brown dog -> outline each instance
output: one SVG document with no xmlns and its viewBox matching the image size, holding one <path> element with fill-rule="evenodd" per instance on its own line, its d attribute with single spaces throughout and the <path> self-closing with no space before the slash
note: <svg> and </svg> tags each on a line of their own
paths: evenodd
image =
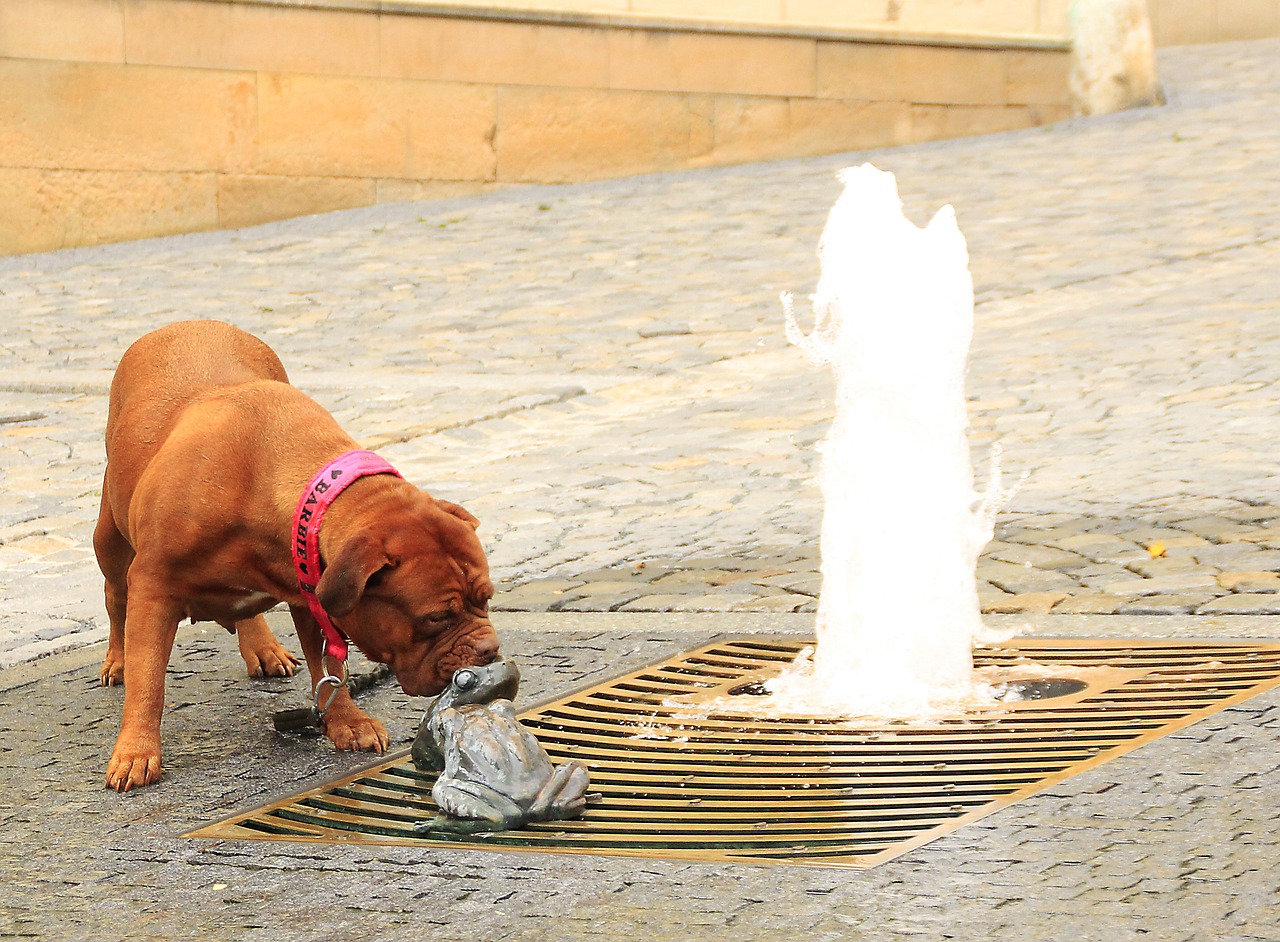
<svg viewBox="0 0 1280 942">
<path fill-rule="evenodd" d="M 155 782 L 161 774 L 160 734 L 165 672 L 180 619 L 211 620 L 236 633 L 250 674 L 291 675 L 297 662 L 273 637 L 261 614 L 281 600 L 288 603 L 314 686 L 323 675 L 321 630 L 303 600 L 292 561 L 292 513 L 305 485 L 327 462 L 358 447 L 322 407 L 290 385 L 280 360 L 264 342 L 234 327 L 210 320 L 176 323 L 142 337 L 125 352 L 112 382 L 107 429 L 107 467 L 94 546 L 105 580 L 111 642 L 100 674 L 104 684 L 125 683 L 124 719 L 105 778 L 108 786 L 121 791 Z M 315 590 L 325 611 L 369 658 L 391 666 L 406 694 L 438 694 L 459 667 L 489 663 L 499 648 L 486 611 L 492 592 L 485 555 L 475 534 L 478 520 L 456 504 L 438 501 L 392 474 L 357 479 L 330 507 L 320 532 L 320 555 L 326 566 Z M 338 748 L 384 750 L 390 744 L 385 727 L 359 709 L 342 687 L 324 715 L 324 731 Z"/>
</svg>

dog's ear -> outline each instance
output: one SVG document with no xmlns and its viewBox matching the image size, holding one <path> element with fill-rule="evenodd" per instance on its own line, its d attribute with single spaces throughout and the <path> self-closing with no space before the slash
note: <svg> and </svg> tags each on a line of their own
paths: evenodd
<svg viewBox="0 0 1280 942">
<path fill-rule="evenodd" d="M 439 508 L 447 513 L 460 519 L 471 526 L 474 530 L 479 528 L 480 520 L 460 505 L 454 503 L 433 498 L 436 504 Z"/>
<path fill-rule="evenodd" d="M 387 569 L 394 565 L 383 545 L 368 534 L 360 534 L 342 546 L 335 560 L 327 566 L 316 587 L 316 594 L 326 612 L 331 615 L 342 616 L 353 610 L 368 587 Z"/>
</svg>

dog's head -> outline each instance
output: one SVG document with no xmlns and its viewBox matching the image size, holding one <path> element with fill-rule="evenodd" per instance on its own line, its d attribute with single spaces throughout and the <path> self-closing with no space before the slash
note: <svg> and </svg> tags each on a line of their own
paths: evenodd
<svg viewBox="0 0 1280 942">
<path fill-rule="evenodd" d="M 442 691 L 458 668 L 490 663 L 498 654 L 498 641 L 489 619 L 488 604 L 493 592 L 486 558 L 475 531 L 479 521 L 462 507 L 419 493 L 401 513 L 368 520 L 338 547 L 317 585 L 317 595 L 324 608 L 366 656 L 391 667 L 407 695 L 428 697 Z"/>
</svg>

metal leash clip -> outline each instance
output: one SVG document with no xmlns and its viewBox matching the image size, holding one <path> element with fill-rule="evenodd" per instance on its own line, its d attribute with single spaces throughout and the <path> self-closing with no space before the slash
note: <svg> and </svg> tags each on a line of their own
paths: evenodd
<svg viewBox="0 0 1280 942">
<path fill-rule="evenodd" d="M 314 692 L 313 709 L 319 719 L 323 717 L 339 692 L 346 684 L 345 678 L 332 674 L 327 674 L 317 682 Z M 332 686 L 332 690 L 326 698 L 321 703 L 322 689 L 327 686 Z"/>
<path fill-rule="evenodd" d="M 345 676 L 345 664 L 338 662 L 338 674 L 326 673 L 316 684 L 313 694 L 313 703 L 311 707 L 276 712 L 273 716 L 273 725 L 278 732 L 296 732 L 317 735 L 322 729 L 323 717 L 340 691 L 348 685 Z M 327 686 L 332 688 L 326 697 L 323 692 Z M 328 665 L 321 661 L 327 670 Z"/>
</svg>

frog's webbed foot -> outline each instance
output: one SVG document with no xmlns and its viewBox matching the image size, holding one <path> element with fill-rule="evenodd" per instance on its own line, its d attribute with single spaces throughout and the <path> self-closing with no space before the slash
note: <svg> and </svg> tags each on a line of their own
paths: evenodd
<svg viewBox="0 0 1280 942">
<path fill-rule="evenodd" d="M 533 820 L 557 820 L 573 818 L 582 814 L 587 804 L 587 789 L 590 783 L 588 770 L 581 762 L 568 761 L 555 767 L 550 778 L 540 791 L 529 811 L 529 817 Z"/>
<path fill-rule="evenodd" d="M 500 830 L 518 826 L 528 819 L 525 809 L 511 799 L 483 783 L 461 783 L 438 779 L 432 790 L 432 796 L 445 814 L 457 818 L 468 819 L 485 824 L 487 830 Z"/>
<path fill-rule="evenodd" d="M 439 814 L 433 818 L 414 823 L 412 827 L 415 834 L 428 836 L 434 833 L 466 834 L 483 833 L 491 833 L 502 829 L 491 821 L 483 820 L 473 820 L 453 817 L 447 814 Z"/>
</svg>

